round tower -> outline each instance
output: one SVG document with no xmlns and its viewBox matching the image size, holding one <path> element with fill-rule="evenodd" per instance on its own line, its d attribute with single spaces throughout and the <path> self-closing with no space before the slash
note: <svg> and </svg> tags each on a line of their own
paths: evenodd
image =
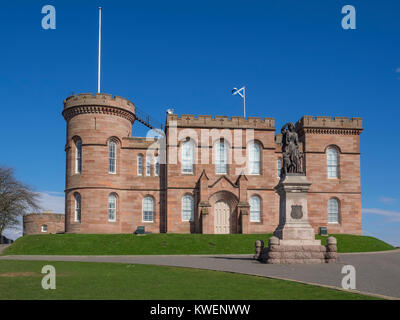
<svg viewBox="0 0 400 320">
<path fill-rule="evenodd" d="M 123 176 L 124 166 L 121 147 L 123 142 L 123 138 L 131 136 L 132 125 L 135 120 L 135 107 L 133 103 L 121 97 L 101 93 L 94 95 L 85 93 L 68 97 L 64 102 L 64 109 L 62 114 L 67 123 L 66 146 L 65 145 L 66 160 L 65 219 L 65 231 L 73 233 L 120 233 L 122 223 L 119 216 L 115 214 L 118 203 L 118 191 L 125 188 Z"/>
</svg>

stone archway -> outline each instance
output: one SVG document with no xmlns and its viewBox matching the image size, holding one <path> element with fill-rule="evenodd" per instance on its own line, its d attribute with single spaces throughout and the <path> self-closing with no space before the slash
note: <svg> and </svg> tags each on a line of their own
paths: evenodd
<svg viewBox="0 0 400 320">
<path fill-rule="evenodd" d="M 213 225 L 210 231 L 216 234 L 225 234 L 238 233 L 240 229 L 239 224 L 237 204 L 238 204 L 238 199 L 235 195 L 228 191 L 220 191 L 215 193 L 209 197 L 209 202 L 211 206 L 210 212 L 212 216 L 210 221 Z"/>
</svg>

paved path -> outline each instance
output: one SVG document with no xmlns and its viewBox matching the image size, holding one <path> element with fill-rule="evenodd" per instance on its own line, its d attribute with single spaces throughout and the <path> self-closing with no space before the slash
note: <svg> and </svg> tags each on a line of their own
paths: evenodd
<svg viewBox="0 0 400 320">
<path fill-rule="evenodd" d="M 33 256 L 24 256 L 20 255 L 0 257 L 0 260 L 36 260 L 59 261 L 106 262 L 141 264 L 147 264 L 189 267 L 232 272 L 285 279 L 330 286 L 341 288 L 341 282 L 344 275 L 341 272 L 342 267 L 349 264 L 354 266 L 356 270 L 356 289 L 363 292 L 393 297 L 400 299 L 400 250 L 372 253 L 340 254 L 338 264 L 296 265 L 271 265 L 252 260 L 252 255 L 168 255 L 102 256 L 47 256 L 43 255 Z"/>
</svg>

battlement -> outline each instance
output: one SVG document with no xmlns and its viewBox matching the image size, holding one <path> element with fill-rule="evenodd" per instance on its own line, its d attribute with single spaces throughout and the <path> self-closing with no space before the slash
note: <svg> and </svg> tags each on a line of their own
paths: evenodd
<svg viewBox="0 0 400 320">
<path fill-rule="evenodd" d="M 89 113 L 103 113 L 115 115 L 123 117 L 127 119 L 133 123 L 135 119 L 135 107 L 133 103 L 122 97 L 110 95 L 112 94 L 98 93 L 95 96 L 91 93 L 83 93 L 76 95 L 72 95 L 64 100 L 64 105 L 63 116 L 67 121 L 78 114 Z"/>
<path fill-rule="evenodd" d="M 309 116 L 303 116 L 296 124 L 296 130 L 300 130 L 302 128 L 317 128 L 340 129 L 355 129 L 362 130 L 362 119 L 356 117 L 352 118 L 344 117 L 335 117 L 333 118 L 329 116 L 315 116 L 317 117 Z"/>
<path fill-rule="evenodd" d="M 94 95 L 91 93 L 81 93 L 79 94 L 70 96 L 64 100 L 64 109 L 76 106 L 111 106 L 126 109 L 134 113 L 135 111 L 135 107 L 133 103 L 127 99 L 116 95 L 112 96 L 111 94 L 102 93 L 98 93 Z"/>
<path fill-rule="evenodd" d="M 248 117 L 247 119 L 241 116 L 233 116 L 230 118 L 227 116 L 222 116 L 200 115 L 196 116 L 191 114 L 183 114 L 179 117 L 178 115 L 174 114 L 167 114 L 167 127 L 171 126 L 170 122 L 176 121 L 178 127 L 206 128 L 226 128 L 233 129 L 237 128 L 244 129 L 252 129 L 275 130 L 275 120 L 272 118 Z"/>
</svg>

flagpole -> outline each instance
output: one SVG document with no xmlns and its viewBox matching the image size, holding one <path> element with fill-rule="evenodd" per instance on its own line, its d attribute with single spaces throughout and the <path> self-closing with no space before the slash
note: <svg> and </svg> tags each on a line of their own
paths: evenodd
<svg viewBox="0 0 400 320">
<path fill-rule="evenodd" d="M 246 118 L 246 109 L 245 94 L 245 86 L 243 86 L 243 96 L 244 110 L 244 118 Z"/>
<path fill-rule="evenodd" d="M 98 88 L 97 92 L 100 93 L 100 84 L 101 66 L 101 11 L 102 7 L 99 7 L 99 30 L 98 47 Z"/>
</svg>

